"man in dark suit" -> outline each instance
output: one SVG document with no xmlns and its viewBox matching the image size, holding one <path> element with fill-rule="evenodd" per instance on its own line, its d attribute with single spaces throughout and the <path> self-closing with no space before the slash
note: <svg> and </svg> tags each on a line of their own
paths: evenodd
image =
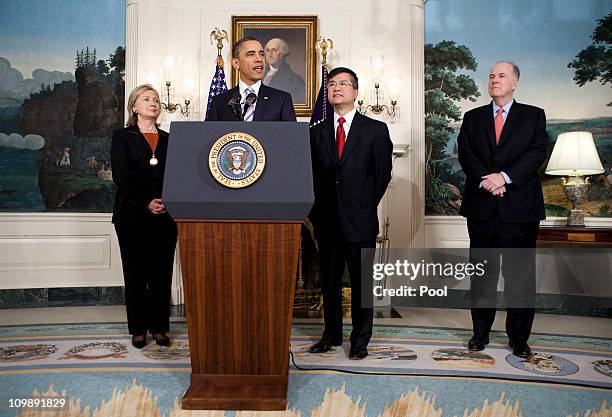
<svg viewBox="0 0 612 417">
<path fill-rule="evenodd" d="M 527 343 L 534 318 L 535 278 L 535 245 L 539 228 L 539 222 L 545 218 L 544 202 L 538 170 L 545 160 L 548 140 L 545 115 L 542 109 L 516 102 L 512 97 L 520 76 L 519 68 L 511 62 L 500 61 L 489 72 L 488 90 L 492 100 L 491 104 L 474 109 L 465 114 L 458 138 L 458 151 L 459 161 L 466 176 L 464 194 L 460 212 L 466 218 L 470 239 L 471 257 L 475 253 L 485 254 L 487 264 L 485 277 L 472 279 L 472 292 L 476 308 L 472 308 L 473 336 L 467 346 L 472 351 L 482 351 L 489 341 L 489 335 L 495 316 L 495 305 L 485 300 L 494 300 L 499 276 L 501 253 L 504 279 L 504 294 L 507 310 L 506 331 L 514 354 L 524 358 L 531 355 L 531 350 Z"/>
<path fill-rule="evenodd" d="M 246 37 L 239 40 L 232 48 L 232 66 L 239 71 L 240 77 L 239 85 L 213 98 L 206 120 L 211 121 L 296 121 L 292 100 L 289 93 L 263 85 L 261 81 L 264 75 L 265 65 L 265 55 L 262 45 L 256 38 Z"/>
<path fill-rule="evenodd" d="M 357 112 L 354 105 L 358 92 L 358 79 L 355 73 L 348 68 L 338 67 L 329 72 L 328 98 L 334 110 L 334 116 L 310 130 L 315 201 L 310 217 L 314 227 L 320 253 L 321 286 L 323 295 L 325 328 L 321 340 L 310 348 L 310 352 L 317 353 L 326 352 L 342 344 L 342 277 L 347 263 L 351 285 L 351 296 L 352 331 L 350 338 L 351 345 L 349 359 L 363 359 L 368 355 L 367 346 L 372 335 L 373 311 L 371 304 L 361 305 L 362 291 L 361 270 L 372 271 L 373 253 L 368 253 L 362 260 L 362 248 L 375 248 L 379 225 L 376 209 L 385 192 L 391 177 L 393 147 L 386 124 L 369 118 Z M 362 295 L 371 301 L 372 293 Z"/>
</svg>

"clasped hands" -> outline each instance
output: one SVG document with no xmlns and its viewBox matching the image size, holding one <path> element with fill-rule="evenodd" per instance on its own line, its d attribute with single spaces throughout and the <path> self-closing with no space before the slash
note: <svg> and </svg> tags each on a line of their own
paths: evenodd
<svg viewBox="0 0 612 417">
<path fill-rule="evenodd" d="M 157 215 L 158 214 L 165 213 L 166 211 L 165 206 L 161 199 L 153 199 L 149 204 L 147 207 L 149 211 L 153 214 Z"/>
<path fill-rule="evenodd" d="M 481 177 L 483 181 L 482 180 L 481 187 L 492 194 L 492 195 L 502 197 L 506 191 L 505 185 L 506 181 L 501 173 L 495 173 L 487 175 Z"/>
</svg>

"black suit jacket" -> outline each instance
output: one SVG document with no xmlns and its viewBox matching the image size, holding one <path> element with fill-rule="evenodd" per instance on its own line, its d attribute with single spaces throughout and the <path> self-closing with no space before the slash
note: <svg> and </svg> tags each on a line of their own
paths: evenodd
<svg viewBox="0 0 612 417">
<path fill-rule="evenodd" d="M 145 137 L 140 132 L 136 125 L 117 130 L 113 133 L 111 149 L 111 160 L 113 179 L 117 187 L 112 223 L 124 223 L 145 222 L 150 220 L 153 216 L 170 219 L 167 213 L 154 215 L 146 208 L 153 198 L 161 198 L 168 143 L 168 133 L 159 129 L 159 139 L 155 154 L 158 161 L 157 166 L 151 166 L 149 162 L 152 155 L 152 151 Z"/>
<path fill-rule="evenodd" d="M 291 97 L 289 93 L 266 86 L 262 84 L 259 89 L 253 121 L 296 121 L 296 118 Z M 228 104 L 232 96 L 239 91 L 238 86 L 214 97 L 212 101 L 210 110 L 206 118 L 207 121 L 240 121 L 240 119 L 233 114 Z"/>
<path fill-rule="evenodd" d="M 362 242 L 376 237 L 379 231 L 377 207 L 385 192 L 391 177 L 393 147 L 386 124 L 362 115 L 357 112 L 352 122 L 341 160 L 337 156 L 333 117 L 310 129 L 315 201 L 310 217 L 318 239 L 324 239 L 338 233 L 339 224 L 343 240 L 349 242 Z"/>
<path fill-rule="evenodd" d="M 465 114 L 458 138 L 458 151 L 459 161 L 466 176 L 466 181 L 460 214 L 469 219 L 480 220 L 487 220 L 497 211 L 503 221 L 513 223 L 523 223 L 539 221 L 545 218 L 543 195 L 538 171 L 545 160 L 548 137 L 546 130 L 546 118 L 543 109 L 519 103 L 514 101 L 506 118 L 498 146 L 495 142 L 495 130 L 492 104 L 473 109 Z M 506 192 L 503 197 L 494 196 L 479 186 L 483 175 L 504 171 L 511 178 L 512 184 L 506 184 Z"/>
</svg>

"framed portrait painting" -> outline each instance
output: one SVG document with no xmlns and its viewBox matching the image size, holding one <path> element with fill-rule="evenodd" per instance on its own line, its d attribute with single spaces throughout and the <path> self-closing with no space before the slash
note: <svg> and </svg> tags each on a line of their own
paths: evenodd
<svg viewBox="0 0 612 417">
<path fill-rule="evenodd" d="M 252 36 L 260 40 L 264 48 L 266 59 L 265 73 L 262 83 L 271 87 L 286 91 L 291 94 L 297 116 L 311 116 L 316 98 L 316 60 L 315 43 L 317 36 L 317 16 L 232 16 L 232 45 L 244 36 Z M 239 81 L 239 72 L 232 68 L 232 86 L 236 86 Z"/>
</svg>

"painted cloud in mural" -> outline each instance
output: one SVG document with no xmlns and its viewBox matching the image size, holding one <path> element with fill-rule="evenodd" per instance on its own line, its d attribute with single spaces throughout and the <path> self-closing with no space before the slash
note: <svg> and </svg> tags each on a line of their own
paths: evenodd
<svg viewBox="0 0 612 417">
<path fill-rule="evenodd" d="M 8 135 L 4 133 L 0 133 L 0 147 L 20 149 L 34 150 L 38 150 L 44 147 L 45 140 L 42 136 L 34 134 L 29 134 L 24 137 L 16 133 L 12 133 Z"/>
<path fill-rule="evenodd" d="M 43 69 L 37 69 L 32 72 L 32 78 L 24 78 L 22 73 L 18 70 L 11 67 L 11 63 L 5 57 L 0 57 L 0 100 L 5 99 L 18 101 L 17 105 L 22 101 L 30 97 L 30 95 L 40 91 L 42 85 L 49 86 L 53 89 L 54 84 L 64 81 L 75 81 L 74 74 L 68 72 L 50 71 Z"/>
</svg>

